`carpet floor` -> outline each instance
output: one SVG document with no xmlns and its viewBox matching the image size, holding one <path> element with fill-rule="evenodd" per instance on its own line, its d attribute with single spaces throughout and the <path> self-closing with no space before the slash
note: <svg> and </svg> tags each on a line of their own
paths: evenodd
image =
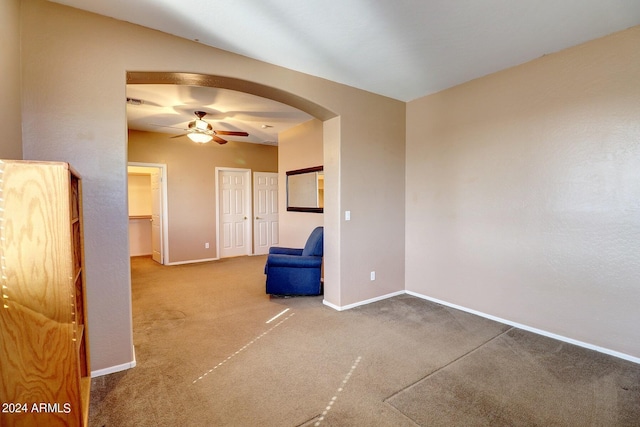
<svg viewBox="0 0 640 427">
<path fill-rule="evenodd" d="M 92 379 L 90 426 L 495 426 L 640 426 L 640 365 L 519 330 L 512 327 L 406 295 L 341 312 L 322 305 L 322 297 L 274 298 L 264 294 L 263 256 L 234 258 L 206 263 L 177 266 L 161 266 L 145 257 L 132 258 L 132 293 L 134 340 L 137 362 L 136 368 Z"/>
</svg>

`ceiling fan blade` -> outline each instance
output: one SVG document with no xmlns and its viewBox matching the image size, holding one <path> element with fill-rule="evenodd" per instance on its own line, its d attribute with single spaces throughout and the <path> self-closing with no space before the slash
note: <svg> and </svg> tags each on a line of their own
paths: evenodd
<svg viewBox="0 0 640 427">
<path fill-rule="evenodd" d="M 182 137 L 188 135 L 186 134 L 181 134 L 179 135 L 171 136 L 170 139 Z"/>
<path fill-rule="evenodd" d="M 214 133 L 217 134 L 222 135 L 237 136 L 241 136 L 245 137 L 250 135 L 246 132 L 232 131 L 227 131 L 215 130 Z"/>
<path fill-rule="evenodd" d="M 223 145 L 221 144 L 226 144 L 228 141 L 221 138 L 215 135 L 212 136 L 212 137 L 214 141 L 216 141 L 218 144 Z"/>
</svg>

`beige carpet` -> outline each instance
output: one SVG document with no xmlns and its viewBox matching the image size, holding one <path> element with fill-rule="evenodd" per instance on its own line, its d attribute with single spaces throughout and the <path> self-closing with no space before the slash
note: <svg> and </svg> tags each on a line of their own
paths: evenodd
<svg viewBox="0 0 640 427">
<path fill-rule="evenodd" d="M 436 372 L 387 400 L 419 425 L 440 426 L 460 425 L 491 426 L 636 426 L 640 424 L 639 366 L 517 329 L 512 329 L 469 354 Z"/>
<path fill-rule="evenodd" d="M 640 425 L 640 366 L 535 335 L 410 296 L 400 296 L 340 313 L 322 304 L 322 297 L 273 298 L 264 294 L 263 257 L 243 257 L 201 264 L 167 267 L 157 265 L 147 258 L 132 259 L 133 320 L 137 365 L 134 369 L 93 379 L 90 424 L 94 426 L 374 426 L 489 425 Z"/>
</svg>

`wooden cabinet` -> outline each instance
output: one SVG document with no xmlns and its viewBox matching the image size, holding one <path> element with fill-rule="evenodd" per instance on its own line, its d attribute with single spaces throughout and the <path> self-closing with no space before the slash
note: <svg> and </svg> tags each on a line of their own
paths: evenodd
<svg viewBox="0 0 640 427">
<path fill-rule="evenodd" d="M 88 340 L 83 242 L 82 197 L 81 179 L 65 162 L 0 161 L 0 251 L 2 299 L 0 303 L 0 426 L 79 426 L 88 424 L 90 381 L 89 346 Z"/>
</svg>

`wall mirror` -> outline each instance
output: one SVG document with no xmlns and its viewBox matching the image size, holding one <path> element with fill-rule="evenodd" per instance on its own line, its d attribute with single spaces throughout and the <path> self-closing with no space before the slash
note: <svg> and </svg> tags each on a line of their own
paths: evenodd
<svg viewBox="0 0 640 427">
<path fill-rule="evenodd" d="M 318 166 L 309 168 L 289 171 L 286 172 L 287 183 L 287 211 L 323 213 L 324 201 L 324 177 L 323 166 Z"/>
</svg>

